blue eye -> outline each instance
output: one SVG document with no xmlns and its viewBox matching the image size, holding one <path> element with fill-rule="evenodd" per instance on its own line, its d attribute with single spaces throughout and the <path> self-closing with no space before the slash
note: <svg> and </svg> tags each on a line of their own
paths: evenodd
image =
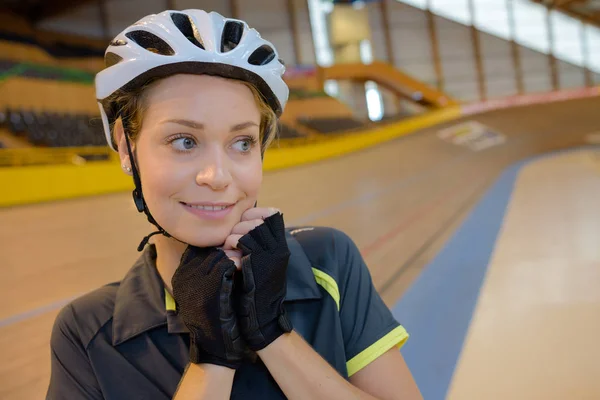
<svg viewBox="0 0 600 400">
<path fill-rule="evenodd" d="M 187 137 L 181 137 L 183 138 L 178 138 L 172 141 L 171 143 L 176 150 L 179 151 L 188 151 L 192 149 L 195 145 L 195 141 L 191 138 Z"/>
<path fill-rule="evenodd" d="M 242 152 L 249 152 L 252 148 L 254 144 L 254 140 L 250 138 L 246 138 L 241 140 L 240 140 L 235 143 L 234 146 L 238 146 L 235 148 Z"/>
</svg>

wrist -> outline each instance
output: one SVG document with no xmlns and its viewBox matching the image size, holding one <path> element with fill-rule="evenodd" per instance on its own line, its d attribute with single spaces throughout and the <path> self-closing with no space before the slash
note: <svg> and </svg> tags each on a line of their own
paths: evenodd
<svg viewBox="0 0 600 400">
<path fill-rule="evenodd" d="M 235 370 L 225 366 L 214 364 L 210 364 L 206 363 L 196 364 L 190 363 L 189 369 L 194 370 L 201 371 L 203 375 L 219 380 L 226 380 L 233 379 L 236 371 Z"/>
<path fill-rule="evenodd" d="M 292 337 L 296 332 L 292 330 L 292 331 L 284 333 L 274 340 L 267 346 L 260 350 L 256 351 L 256 354 L 261 358 L 267 357 L 282 348 L 289 345 L 293 339 Z"/>
<path fill-rule="evenodd" d="M 210 366 L 216 366 L 234 371 L 241 365 L 243 356 L 241 355 L 234 357 L 222 357 L 209 353 L 199 346 L 192 336 L 190 344 L 190 364 Z"/>
<path fill-rule="evenodd" d="M 293 329 L 291 322 L 284 311 L 279 317 L 262 326 L 256 331 L 246 337 L 246 341 L 249 348 L 253 351 L 257 352 L 270 345 L 274 341 L 283 335 L 292 331 Z"/>
<path fill-rule="evenodd" d="M 235 371 L 225 367 L 207 364 L 196 364 L 190 363 L 187 367 L 176 393 L 173 399 L 185 399 L 208 398 L 214 399 L 219 398 L 230 398 L 234 377 Z"/>
</svg>

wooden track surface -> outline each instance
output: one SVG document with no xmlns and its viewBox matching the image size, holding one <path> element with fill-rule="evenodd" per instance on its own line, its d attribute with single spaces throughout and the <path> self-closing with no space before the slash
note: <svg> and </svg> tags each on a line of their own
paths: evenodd
<svg viewBox="0 0 600 400">
<path fill-rule="evenodd" d="M 503 145 L 477 153 L 442 141 L 436 135 L 438 127 L 351 155 L 303 167 L 266 174 L 259 204 L 283 209 L 288 225 L 327 225 L 343 230 L 355 240 L 370 267 L 375 284 L 389 306 L 395 302 L 424 266 L 436 253 L 479 197 L 503 169 L 511 163 L 529 156 L 561 148 L 583 144 L 585 135 L 600 131 L 600 119 L 594 116 L 600 108 L 600 99 L 587 99 L 489 113 L 473 118 L 506 135 L 509 139 Z M 135 249 L 140 239 L 150 229 L 144 218 L 135 211 L 129 193 L 0 210 L 0 286 L 4 299 L 0 306 L 0 354 L 4 355 L 0 368 L 0 399 L 40 399 L 44 396 L 49 374 L 49 334 L 56 311 L 69 299 L 112 281 L 120 280 L 138 256 Z"/>
<path fill-rule="evenodd" d="M 512 197 L 507 205 L 502 228 L 497 237 L 480 292 L 447 395 L 447 400 L 482 399 L 488 400 L 573 399 L 600 399 L 600 347 L 597 340 L 600 335 L 600 250 L 600 174 L 598 170 L 600 151 L 596 150 L 565 152 L 533 160 L 520 169 L 513 186 Z"/>
</svg>

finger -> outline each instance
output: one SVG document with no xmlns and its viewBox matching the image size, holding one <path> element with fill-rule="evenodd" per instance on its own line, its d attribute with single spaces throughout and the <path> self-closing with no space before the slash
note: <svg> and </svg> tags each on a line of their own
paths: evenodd
<svg viewBox="0 0 600 400">
<path fill-rule="evenodd" d="M 232 234 L 244 235 L 251 231 L 251 230 L 264 223 L 263 219 L 259 218 L 241 222 L 235 225 L 232 231 Z"/>
<path fill-rule="evenodd" d="M 252 266 L 250 262 L 248 257 L 246 257 L 243 262 L 241 268 L 243 275 L 243 288 L 245 293 L 253 293 L 255 288 L 255 283 Z"/>
<path fill-rule="evenodd" d="M 219 308 L 221 321 L 231 320 L 234 314 L 232 301 L 230 296 L 233 291 L 234 280 L 234 276 L 235 270 L 228 267 L 224 272 L 223 276 L 222 285 L 221 289 L 223 294 L 226 294 L 226 296 L 220 296 L 220 306 Z"/>
<path fill-rule="evenodd" d="M 227 237 L 227 238 L 224 244 L 223 249 L 224 250 L 233 250 L 237 249 L 238 242 L 239 240 L 243 235 L 239 234 L 232 234 Z"/>
<path fill-rule="evenodd" d="M 241 258 L 242 254 L 241 251 L 235 250 L 226 250 L 224 251 L 228 258 L 233 261 L 237 269 L 240 270 L 241 266 Z"/>
<path fill-rule="evenodd" d="M 270 207 L 272 208 L 251 208 L 247 210 L 242 214 L 241 221 L 247 221 L 257 219 L 264 219 L 276 213 L 281 212 L 279 209 Z"/>
<path fill-rule="evenodd" d="M 237 257 L 230 257 L 230 259 L 234 264 L 236 268 L 238 271 L 241 270 L 241 258 Z"/>
<path fill-rule="evenodd" d="M 226 257 L 233 258 L 231 257 L 241 258 L 242 254 L 243 253 L 239 250 L 224 250 L 224 253 L 228 256 Z"/>
<path fill-rule="evenodd" d="M 213 248 L 202 248 L 194 246 L 189 245 L 185 250 L 180 260 L 180 265 L 185 264 L 193 263 L 194 264 L 201 262 L 205 260 L 209 260 L 208 263 L 212 263 L 216 256 L 217 258 L 217 253 L 215 253 Z"/>
</svg>

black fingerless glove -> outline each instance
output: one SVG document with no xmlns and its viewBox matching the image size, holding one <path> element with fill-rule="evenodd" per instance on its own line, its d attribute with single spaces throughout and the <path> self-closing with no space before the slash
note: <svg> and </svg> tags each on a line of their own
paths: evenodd
<svg viewBox="0 0 600 400">
<path fill-rule="evenodd" d="M 179 313 L 190 332 L 190 361 L 197 364 L 202 363 L 216 364 L 235 369 L 241 365 L 246 347 L 240 332 L 238 323 L 234 311 L 234 274 L 236 270 L 235 265 L 222 250 L 214 248 L 201 248 L 193 246 L 189 246 L 184 253 L 179 266 L 172 279 L 173 295 Z"/>
<path fill-rule="evenodd" d="M 291 323 L 286 315 L 283 302 L 286 294 L 286 281 L 288 260 L 290 255 L 285 236 L 283 216 L 278 213 L 265 219 L 263 224 L 255 228 L 239 239 L 238 247 L 242 252 L 243 256 L 241 261 L 243 277 L 238 314 L 241 330 L 249 348 L 255 351 L 261 350 L 283 334 L 292 330 Z"/>
</svg>

